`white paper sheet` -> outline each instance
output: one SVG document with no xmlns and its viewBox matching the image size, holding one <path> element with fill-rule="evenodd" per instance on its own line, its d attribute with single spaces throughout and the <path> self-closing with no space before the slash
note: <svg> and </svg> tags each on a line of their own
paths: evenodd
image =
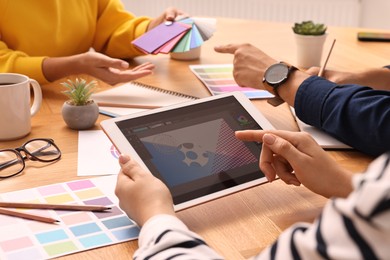
<svg viewBox="0 0 390 260">
<path fill-rule="evenodd" d="M 338 140 L 325 132 L 317 128 L 310 125 L 308 125 L 302 121 L 295 115 L 295 111 L 293 107 L 290 107 L 290 109 L 295 119 L 300 130 L 300 131 L 309 133 L 315 140 L 319 145 L 325 149 L 352 149 L 351 147 Z"/>
<path fill-rule="evenodd" d="M 77 176 L 90 176 L 94 175 L 96 176 L 118 174 L 120 167 L 118 161 L 119 154 L 108 138 L 102 130 L 89 130 L 85 131 L 79 131 L 78 150 L 78 167 Z"/>
</svg>

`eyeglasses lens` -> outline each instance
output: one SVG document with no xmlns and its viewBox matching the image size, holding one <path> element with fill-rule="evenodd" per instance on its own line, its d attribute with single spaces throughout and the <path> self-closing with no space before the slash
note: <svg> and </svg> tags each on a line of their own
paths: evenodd
<svg viewBox="0 0 390 260">
<path fill-rule="evenodd" d="M 60 152 L 56 146 L 50 142 L 45 140 L 34 140 L 32 141 L 27 143 L 24 147 L 27 152 L 31 155 L 37 159 L 41 161 L 52 161 L 59 158 L 60 156 Z"/>
<path fill-rule="evenodd" d="M 19 172 L 24 169 L 22 168 L 24 167 L 23 158 L 21 158 L 20 154 L 14 151 L 10 150 L 6 150 L 4 151 L 0 151 L 0 177 L 7 177 L 15 174 Z"/>
</svg>

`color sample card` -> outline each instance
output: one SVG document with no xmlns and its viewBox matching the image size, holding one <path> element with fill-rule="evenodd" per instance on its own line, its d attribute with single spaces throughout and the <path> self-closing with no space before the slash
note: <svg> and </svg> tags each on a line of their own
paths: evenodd
<svg viewBox="0 0 390 260">
<path fill-rule="evenodd" d="M 118 201 L 114 193 L 116 181 L 116 175 L 101 177 L 56 184 L 1 194 L 0 200 L 4 201 L 38 203 L 69 204 L 101 205 L 110 206 L 111 210 L 103 212 L 48 210 L 28 210 L 24 209 L 21 211 L 53 218 L 59 220 L 59 224 L 49 224 L 10 216 L 0 215 L 0 259 L 18 260 L 23 259 L 47 259 L 117 243 L 137 239 L 139 232 L 139 227 L 123 213 L 118 206 Z"/>
<path fill-rule="evenodd" d="M 212 95 L 216 95 L 224 93 L 238 91 L 242 92 L 250 99 L 261 99 L 272 98 L 275 96 L 268 91 L 251 88 L 241 87 L 235 82 L 233 75 L 233 64 L 219 64 L 217 65 L 191 65 L 189 66 L 191 70 L 202 82 L 208 89 Z"/>
<path fill-rule="evenodd" d="M 187 17 L 173 22 L 162 23 L 151 30 L 145 33 L 133 41 L 132 42 L 136 47 L 146 53 L 153 54 L 163 53 L 166 54 L 172 52 L 185 52 L 200 46 L 213 35 L 216 27 L 216 20 L 212 18 L 191 18 Z"/>
<path fill-rule="evenodd" d="M 176 37 L 180 35 L 184 32 L 189 30 L 191 27 L 181 23 L 176 23 L 176 22 L 168 25 L 163 23 L 154 28 L 133 41 L 132 43 L 142 50 L 147 53 L 153 53 L 157 49 Z"/>
</svg>

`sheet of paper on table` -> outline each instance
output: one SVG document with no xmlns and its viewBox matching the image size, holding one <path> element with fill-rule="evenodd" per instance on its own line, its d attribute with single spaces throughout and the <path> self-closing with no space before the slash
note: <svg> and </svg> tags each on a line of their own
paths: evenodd
<svg viewBox="0 0 390 260">
<path fill-rule="evenodd" d="M 102 130 L 88 130 L 84 131 L 79 131 L 78 148 L 78 161 L 77 176 L 96 176 L 118 174 L 120 167 L 118 163 L 119 154 L 108 138 Z"/>
</svg>

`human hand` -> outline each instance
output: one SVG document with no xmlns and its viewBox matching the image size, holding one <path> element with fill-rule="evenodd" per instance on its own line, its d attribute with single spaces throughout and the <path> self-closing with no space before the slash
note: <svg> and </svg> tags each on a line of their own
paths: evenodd
<svg viewBox="0 0 390 260">
<path fill-rule="evenodd" d="M 346 197 L 352 190 L 352 173 L 340 167 L 315 141 L 309 134 L 301 132 L 293 132 L 278 130 L 267 131 L 259 130 L 236 131 L 236 137 L 241 140 L 248 141 L 263 142 L 260 158 L 260 168 L 271 183 L 275 179 L 276 175 L 287 184 L 291 184 L 299 186 L 301 183 L 314 192 L 327 197 L 335 196 L 342 197 Z"/>
<path fill-rule="evenodd" d="M 330 81 L 334 82 L 338 84 L 359 84 L 364 85 L 360 81 L 360 77 L 359 73 L 354 73 L 341 71 L 331 70 L 324 70 L 322 77 Z M 309 74 L 315 76 L 319 74 L 320 68 L 318 67 L 309 67 L 305 72 Z"/>
<path fill-rule="evenodd" d="M 121 155 L 119 158 L 121 169 L 117 179 L 117 183 L 115 193 L 119 199 L 119 205 L 131 219 L 135 221 L 139 226 L 143 226 L 146 221 L 152 217 L 159 214 L 164 214 L 175 215 L 173 207 L 173 201 L 169 190 L 163 183 L 149 172 L 141 168 L 139 164 L 126 155 Z"/>
<path fill-rule="evenodd" d="M 129 70 L 129 65 L 127 62 L 120 59 L 111 58 L 103 54 L 95 52 L 88 52 L 79 55 L 79 59 L 78 61 L 81 72 L 88 74 L 92 76 L 100 79 L 105 82 L 109 84 L 114 85 L 118 83 L 127 82 L 152 74 L 152 70 L 155 68 L 154 64 L 147 62 L 133 68 Z"/>
<path fill-rule="evenodd" d="M 184 12 L 173 7 L 170 7 L 166 9 L 163 14 L 162 14 L 158 17 L 150 21 L 147 31 L 151 30 L 152 29 L 162 23 L 166 21 L 174 21 L 178 16 L 187 17 L 189 15 Z"/>
<path fill-rule="evenodd" d="M 353 72 L 343 71 L 329 70 L 325 70 L 322 77 L 328 80 L 336 83 L 340 85 L 349 84 L 355 84 L 363 86 L 368 86 L 374 89 L 381 90 L 386 90 L 386 91 L 390 90 L 390 70 L 387 68 L 372 68 L 361 71 Z M 319 67 L 311 67 L 306 72 L 311 75 L 318 75 Z"/>
<path fill-rule="evenodd" d="M 221 53 L 227 53 L 234 54 L 234 58 L 233 63 L 234 66 L 233 73 L 234 78 L 238 85 L 245 87 L 249 87 L 261 89 L 265 89 L 262 83 L 263 78 L 265 70 L 271 65 L 277 62 L 276 60 L 269 56 L 259 49 L 250 44 L 227 44 L 229 45 L 217 46 L 214 49 L 215 51 Z"/>
<path fill-rule="evenodd" d="M 95 52 L 87 52 L 81 54 L 65 57 L 46 58 L 42 63 L 43 72 L 47 80 L 52 81 L 74 74 L 87 74 L 97 78 L 109 84 L 114 85 L 118 83 L 131 81 L 151 74 L 155 66 L 151 63 L 144 63 L 130 70 L 127 62 L 120 59 L 111 58 L 103 54 Z"/>
</svg>

